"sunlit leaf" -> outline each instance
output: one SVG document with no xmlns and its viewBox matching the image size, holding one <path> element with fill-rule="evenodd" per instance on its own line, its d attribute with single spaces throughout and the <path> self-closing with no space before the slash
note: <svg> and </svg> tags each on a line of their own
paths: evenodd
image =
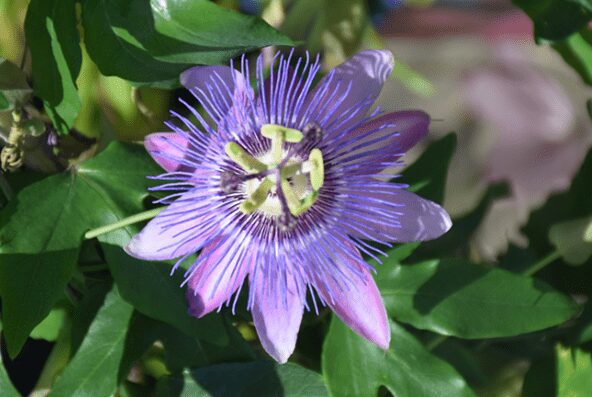
<svg viewBox="0 0 592 397">
<path fill-rule="evenodd" d="M 132 82 L 165 86 L 174 86 L 180 72 L 195 64 L 211 64 L 224 63 L 233 57 L 247 51 L 271 45 L 292 45 L 289 39 L 272 28 L 259 18 L 239 14 L 223 8 L 207 0 L 115 0 L 84 0 L 82 4 L 82 20 L 85 31 L 85 41 L 90 55 L 104 75 L 117 75 Z"/>
<path fill-rule="evenodd" d="M 323 373 L 332 396 L 337 397 L 377 396 L 380 387 L 384 386 L 395 396 L 431 397 L 436 396 L 475 396 L 464 380 L 450 365 L 433 355 L 416 339 L 397 324 L 391 322 L 391 348 L 386 352 L 356 334 L 340 321 L 334 317 L 323 347 L 322 360 Z"/>
<path fill-rule="evenodd" d="M 27 44 L 31 51 L 32 65 L 35 93 L 44 100 L 47 112 L 59 132 L 66 134 L 75 121 L 81 106 L 76 87 L 75 81 L 80 71 L 82 56 L 80 47 L 75 8 L 76 0 L 31 0 L 28 9 L 25 25 Z"/>
<path fill-rule="evenodd" d="M 579 307 L 569 298 L 542 282 L 533 278 L 514 274 L 504 270 L 479 266 L 460 260 L 434 260 L 412 265 L 402 265 L 386 263 L 378 268 L 376 280 L 388 311 L 394 318 L 412 325 L 417 328 L 429 330 L 437 333 L 471 339 L 511 336 L 543 329 L 563 323 L 572 317 L 579 311 Z"/>
</svg>

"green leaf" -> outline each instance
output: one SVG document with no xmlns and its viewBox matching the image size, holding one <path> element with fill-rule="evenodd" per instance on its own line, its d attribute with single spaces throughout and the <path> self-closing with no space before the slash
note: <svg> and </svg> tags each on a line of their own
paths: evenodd
<svg viewBox="0 0 592 397">
<path fill-rule="evenodd" d="M 442 259 L 402 266 L 397 264 L 393 266 L 388 263 L 378 268 L 377 282 L 389 314 L 399 320 L 410 324 L 417 328 L 428 330 L 444 335 L 449 335 L 469 339 L 503 337 L 512 336 L 543 329 L 563 323 L 575 315 L 580 309 L 571 299 L 538 280 L 528 277 L 514 274 L 504 270 L 479 266 L 459 260 L 446 260 Z"/>
<path fill-rule="evenodd" d="M 592 224 L 592 217 L 582 218 L 565 222 L 559 223 L 551 227 L 549 231 L 549 239 L 567 263 L 573 265 L 581 265 L 585 263 L 592 254 L 592 243 L 585 241 L 585 235 L 587 230 Z"/>
<path fill-rule="evenodd" d="M 386 352 L 356 334 L 340 321 L 333 317 L 323 348 L 322 357 L 322 366 L 325 379 L 332 396 L 339 397 L 376 396 L 380 386 L 384 386 L 395 396 L 431 397 L 436 396 L 475 396 L 464 380 L 450 365 L 433 355 L 417 340 L 400 326 L 391 322 L 391 348 Z"/>
<path fill-rule="evenodd" d="M 25 73 L 11 62 L 0 57 L 0 111 L 10 110 L 15 106 L 21 106 L 29 101 L 32 96 L 32 91 L 27 82 Z"/>
<path fill-rule="evenodd" d="M 534 23 L 535 27 L 535 36 L 537 39 L 544 39 L 553 41 L 564 38 L 584 27 L 592 18 L 592 0 L 513 0 L 513 3 L 527 13 Z"/>
<path fill-rule="evenodd" d="M 30 337 L 36 339 L 43 339 L 47 341 L 52 342 L 56 341 L 58 336 L 59 332 L 63 325 L 67 315 L 66 308 L 58 306 L 50 311 L 50 313 L 31 331 Z"/>
<path fill-rule="evenodd" d="M 578 72 L 586 84 L 592 85 L 592 32 L 585 29 L 578 33 L 575 33 L 564 40 L 554 43 L 553 47 L 562 57 L 566 63 L 567 63 Z"/>
<path fill-rule="evenodd" d="M 115 142 L 100 154 L 67 172 L 51 176 L 32 184 L 21 190 L 17 196 L 0 214 L 0 253 L 34 253 L 78 249 L 82 241 L 84 233 L 90 229 L 113 223 L 125 217 L 143 210 L 142 201 L 148 195 L 146 190 L 149 183 L 145 176 L 159 173 L 157 167 L 147 154 L 142 146 Z"/>
<path fill-rule="evenodd" d="M 443 203 L 449 163 L 456 149 L 456 135 L 451 133 L 431 144 L 423 153 L 417 161 L 404 170 L 402 178 L 396 182 L 409 184 L 410 188 L 408 190 L 416 193 L 422 197 L 439 203 Z"/>
<path fill-rule="evenodd" d="M 592 358 L 590 354 L 577 349 L 572 350 L 559 347 L 557 349 L 557 382 L 558 388 L 557 393 L 557 397 L 568 397 L 585 396 L 589 395 L 592 388 Z"/>
<path fill-rule="evenodd" d="M 0 295 L 2 299 L 4 334 L 9 355 L 14 358 L 20 351 L 30 333 L 50 312 L 55 303 L 63 296 L 66 285 L 72 276 L 78 255 L 78 250 L 55 251 L 41 255 L 23 254 L 0 254 Z M 31 237 L 27 232 L 22 234 Z"/>
<path fill-rule="evenodd" d="M 236 363 L 216 365 L 199 369 L 185 373 L 183 377 L 165 377 L 158 382 L 155 397 L 167 397 L 171 396 L 188 397 L 192 396 L 215 397 L 249 397 L 272 396 L 295 397 L 323 397 L 328 396 L 325 386 L 320 375 L 290 362 L 281 366 L 265 360 L 241 364 Z"/>
<path fill-rule="evenodd" d="M 59 132 L 66 135 L 74 122 L 80 110 L 81 106 L 75 82 L 81 68 L 82 56 L 75 9 L 76 0 L 31 0 L 25 22 L 25 31 L 27 44 L 31 52 L 33 74 L 35 93 L 43 99 L 48 114 Z"/>
<path fill-rule="evenodd" d="M 85 339 L 74 357 L 55 384 L 48 397 L 74 397 L 78 396 L 109 397 L 113 395 L 117 387 L 117 375 L 122 355 L 128 324 L 134 309 L 122 299 L 115 288 L 107 296 L 104 303 L 90 327 Z"/>
<path fill-rule="evenodd" d="M 10 380 L 6 371 L 2 363 L 2 358 L 0 354 L 0 391 L 2 391 L 2 397 L 19 397 L 21 396 L 14 386 Z"/>
<path fill-rule="evenodd" d="M 207 0 L 110 0 L 84 0 L 82 4 L 83 25 L 85 30 L 85 41 L 90 55 L 104 75 L 115 75 L 137 83 L 164 86 L 173 86 L 180 72 L 195 64 L 214 64 L 223 63 L 244 52 L 271 45 L 292 45 L 291 41 L 258 18 L 239 14 L 221 7 Z"/>
<path fill-rule="evenodd" d="M 188 335 L 220 345 L 228 344 L 229 340 L 223 321 L 219 314 L 214 313 L 200 319 L 188 315 L 188 306 L 185 296 L 185 290 L 179 287 L 183 280 L 181 272 L 177 272 L 171 277 L 171 265 L 160 262 L 148 262 L 135 259 L 126 254 L 121 248 L 108 244 L 102 244 L 103 249 L 107 263 L 124 299 L 133 305 L 138 311 L 147 316 L 172 325 L 183 331 Z"/>
</svg>

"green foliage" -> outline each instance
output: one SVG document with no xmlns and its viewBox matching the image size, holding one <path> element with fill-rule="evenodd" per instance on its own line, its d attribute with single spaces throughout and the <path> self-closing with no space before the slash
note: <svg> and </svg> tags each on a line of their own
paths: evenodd
<svg viewBox="0 0 592 397">
<path fill-rule="evenodd" d="M 558 347 L 556 351 L 557 355 L 557 397 L 561 397 L 584 396 L 592 390 L 592 357 L 590 354 L 578 349 L 572 350 Z"/>
<path fill-rule="evenodd" d="M 11 382 L 5 369 L 2 362 L 2 358 L 0 355 L 0 391 L 2 391 L 3 396 L 8 397 L 20 397 L 20 395 L 14 386 Z"/>
<path fill-rule="evenodd" d="M 27 42 L 31 52 L 35 93 L 43 99 L 46 110 L 57 130 L 66 135 L 73 124 L 81 107 L 75 81 L 80 71 L 82 59 L 78 33 L 75 6 L 76 0 L 32 0 L 28 9 L 25 27 Z"/>
<path fill-rule="evenodd" d="M 17 196 L 0 214 L 0 253 L 25 253 L 29 254 L 77 249 L 81 244 L 84 233 L 93 228 L 112 223 L 143 209 L 142 202 L 147 195 L 148 181 L 145 176 L 160 172 L 141 146 L 115 142 L 99 155 L 66 172 L 48 177 L 23 189 Z M 26 224 L 27 233 L 20 232 Z"/>
<path fill-rule="evenodd" d="M 258 18 L 242 15 L 222 8 L 207 0 L 167 0 L 163 1 L 125 0 L 83 0 L 82 5 L 82 23 L 85 30 L 85 41 L 89 54 L 104 75 L 115 75 L 139 84 L 147 84 L 164 87 L 175 86 L 180 72 L 195 64 L 209 64 L 224 63 L 230 58 L 250 50 L 271 45 L 292 45 L 291 41 Z"/>
<path fill-rule="evenodd" d="M 552 41 L 563 39 L 584 27 L 592 18 L 592 1 L 588 0 L 513 0 L 513 3 L 524 10 L 534 22 L 535 30 L 534 34 L 537 39 L 548 40 Z"/>
<path fill-rule="evenodd" d="M 570 299 L 544 283 L 526 276 L 516 275 L 504 270 L 479 266 L 460 260 L 450 260 L 440 259 L 412 265 L 402 265 L 388 261 L 378 269 L 377 281 L 388 312 L 396 319 L 410 324 L 417 328 L 429 330 L 444 335 L 450 335 L 468 339 L 504 337 L 517 335 L 547 328 L 567 321 L 579 311 L 578 306 Z"/>
<path fill-rule="evenodd" d="M 107 295 L 104 303 L 94 319 L 82 344 L 74 357 L 53 387 L 49 397 L 64 397 L 81 396 L 108 397 L 113 395 L 117 386 L 117 375 L 120 361 L 122 356 L 127 327 L 133 311 L 133 307 L 125 302 L 114 287 Z"/>
<path fill-rule="evenodd" d="M 40 255 L 30 254 L 0 254 L 0 296 L 2 300 L 2 317 L 4 329 L 3 331 L 10 357 L 14 357 L 18 354 L 32 330 L 47 316 L 56 302 L 63 297 L 65 288 L 73 273 L 78 254 L 76 250 L 64 250 L 44 253 Z M 26 291 L 26 299 L 22 296 Z"/>
<path fill-rule="evenodd" d="M 568 64 L 578 72 L 586 84 L 592 85 L 592 33 L 585 28 L 581 31 L 573 34 L 565 39 L 554 43 L 553 47 L 563 58 Z"/>
<path fill-rule="evenodd" d="M 580 265 L 586 262 L 592 254 L 592 243 L 585 240 L 586 232 L 592 224 L 592 217 L 588 217 L 560 223 L 552 226 L 549 231 L 549 239 L 556 248 L 566 262 L 572 265 Z"/>
<path fill-rule="evenodd" d="M 32 91 L 27 82 L 25 73 L 12 63 L 0 57 L 0 112 L 10 110 L 17 106 L 21 106 L 29 101 L 32 95 Z"/>
<path fill-rule="evenodd" d="M 380 386 L 384 386 L 395 395 L 421 397 L 429 397 L 437 395 L 453 396 L 475 396 L 462 378 L 450 365 L 433 355 L 416 339 L 399 325 L 391 322 L 391 348 L 386 352 L 357 335 L 340 321 L 334 317 L 324 344 L 322 364 L 325 378 L 332 396 L 339 397 L 376 396 Z"/>
<path fill-rule="evenodd" d="M 328 396 L 326 389 L 321 377 L 317 374 L 298 365 L 290 363 L 283 365 L 278 365 L 270 362 L 256 361 L 251 363 L 237 364 L 226 364 L 211 366 L 185 373 L 181 376 L 162 378 L 157 385 L 156 397 L 188 397 L 197 395 L 207 397 L 248 397 L 271 396 L 298 397 L 324 397 Z"/>
</svg>

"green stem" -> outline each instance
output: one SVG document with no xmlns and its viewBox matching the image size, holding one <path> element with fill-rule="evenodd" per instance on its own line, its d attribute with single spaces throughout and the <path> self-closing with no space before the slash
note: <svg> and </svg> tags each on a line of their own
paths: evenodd
<svg viewBox="0 0 592 397">
<path fill-rule="evenodd" d="M 34 388 L 34 392 L 38 392 L 49 391 L 58 375 L 63 371 L 69 361 L 71 350 L 71 337 L 70 339 L 71 326 L 68 319 L 67 321 L 62 327 L 58 335 L 58 337 L 50 354 L 46 361 L 42 371 Z"/>
<path fill-rule="evenodd" d="M 433 336 L 433 339 L 432 339 L 425 344 L 426 349 L 430 351 L 434 350 L 437 347 L 442 343 L 448 339 L 448 336 L 444 335 L 438 335 L 440 334 Z"/>
<path fill-rule="evenodd" d="M 557 251 L 553 251 L 548 255 L 532 265 L 522 272 L 525 276 L 530 276 L 542 269 L 553 262 L 561 257 L 561 254 Z"/>
<path fill-rule="evenodd" d="M 136 214 L 109 225 L 106 225 L 89 231 L 85 233 L 84 238 L 87 239 L 91 239 L 103 234 L 119 229 L 132 224 L 148 220 L 153 218 L 161 212 L 165 207 L 161 207 L 153 209 L 147 211 Z"/>
</svg>

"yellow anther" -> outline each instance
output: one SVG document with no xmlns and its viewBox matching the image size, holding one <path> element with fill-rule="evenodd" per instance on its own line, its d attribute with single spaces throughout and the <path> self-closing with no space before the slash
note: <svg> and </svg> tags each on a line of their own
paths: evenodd
<svg viewBox="0 0 592 397">
<path fill-rule="evenodd" d="M 324 182 L 324 163 L 322 153 L 317 147 L 311 151 L 309 155 L 310 171 L 310 179 L 311 185 L 314 191 L 318 191 L 322 186 Z"/>
<path fill-rule="evenodd" d="M 275 185 L 269 178 L 265 178 L 257 188 L 251 195 L 251 196 L 244 201 L 239 208 L 240 211 L 246 214 L 250 214 L 254 212 L 267 200 L 269 191 Z"/>
<path fill-rule="evenodd" d="M 230 142 L 226 144 L 225 149 L 226 154 L 236 163 L 248 173 L 254 173 L 261 172 L 267 170 L 267 166 L 263 163 L 256 159 L 245 151 L 242 147 L 235 142 Z"/>
</svg>

